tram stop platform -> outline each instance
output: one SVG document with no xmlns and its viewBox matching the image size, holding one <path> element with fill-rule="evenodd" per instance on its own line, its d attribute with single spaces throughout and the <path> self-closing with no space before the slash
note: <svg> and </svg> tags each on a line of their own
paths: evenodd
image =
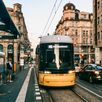
<svg viewBox="0 0 102 102">
<path fill-rule="evenodd" d="M 24 68 L 23 70 L 19 71 L 19 70 L 15 73 L 15 77 L 13 81 L 14 82 L 7 82 L 3 84 L 0 84 L 0 102 L 15 102 L 17 96 L 21 88 L 24 81 L 29 70 L 29 67 Z"/>
</svg>

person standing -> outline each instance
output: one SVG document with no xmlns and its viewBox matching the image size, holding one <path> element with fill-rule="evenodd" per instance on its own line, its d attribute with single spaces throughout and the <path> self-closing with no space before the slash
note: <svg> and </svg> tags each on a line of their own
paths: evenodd
<svg viewBox="0 0 102 102">
<path fill-rule="evenodd" d="M 9 61 L 7 63 L 7 68 L 8 76 L 8 80 L 9 82 L 13 82 L 12 79 L 13 71 L 12 60 L 10 58 Z"/>
<path fill-rule="evenodd" d="M 20 71 L 24 69 L 24 59 L 22 57 L 20 60 Z"/>
<path fill-rule="evenodd" d="M 0 60 L 0 81 L 1 83 L 5 83 L 5 61 L 3 57 L 1 57 Z"/>
</svg>

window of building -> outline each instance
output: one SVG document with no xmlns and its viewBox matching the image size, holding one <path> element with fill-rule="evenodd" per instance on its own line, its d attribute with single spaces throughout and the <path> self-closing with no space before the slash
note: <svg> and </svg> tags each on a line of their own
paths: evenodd
<svg viewBox="0 0 102 102">
<path fill-rule="evenodd" d="M 82 33 L 83 35 L 81 36 L 85 37 L 85 30 L 83 30 Z"/>
<path fill-rule="evenodd" d="M 3 45 L 0 44 L 0 52 L 3 52 Z"/>
<path fill-rule="evenodd" d="M 72 11 L 73 10 L 73 6 L 71 6 Z"/>
<path fill-rule="evenodd" d="M 102 14 L 101 16 L 101 24 L 102 22 Z"/>
<path fill-rule="evenodd" d="M 65 9 L 67 10 L 68 8 L 66 5 Z"/>
<path fill-rule="evenodd" d="M 101 9 L 102 7 L 102 0 L 101 2 Z"/>
<path fill-rule="evenodd" d="M 97 19 L 97 23 L 98 25 L 100 21 L 100 17 L 98 17 Z"/>
<path fill-rule="evenodd" d="M 100 6 L 100 1 L 98 1 L 97 3 L 97 7 L 99 10 Z"/>
<path fill-rule="evenodd" d="M 86 36 L 88 39 L 88 31 L 86 31 Z"/>
<path fill-rule="evenodd" d="M 90 30 L 90 36 L 92 36 L 92 30 Z"/>
<path fill-rule="evenodd" d="M 102 38 L 102 30 L 101 32 L 101 40 Z"/>
<path fill-rule="evenodd" d="M 21 26 L 19 26 L 18 29 L 21 30 Z"/>
<path fill-rule="evenodd" d="M 85 44 L 85 38 L 83 38 L 82 41 L 83 44 Z"/>
<path fill-rule="evenodd" d="M 100 37 L 100 32 L 98 32 L 97 34 L 97 38 L 99 41 Z"/>
<path fill-rule="evenodd" d="M 90 39 L 90 44 L 92 44 L 92 39 Z"/>
<path fill-rule="evenodd" d="M 76 37 L 78 34 L 77 29 L 75 32 Z"/>
<path fill-rule="evenodd" d="M 88 44 L 88 39 L 86 37 L 86 42 L 84 43 Z"/>
<path fill-rule="evenodd" d="M 86 14 L 83 15 L 84 19 L 88 18 L 87 17 Z"/>
</svg>

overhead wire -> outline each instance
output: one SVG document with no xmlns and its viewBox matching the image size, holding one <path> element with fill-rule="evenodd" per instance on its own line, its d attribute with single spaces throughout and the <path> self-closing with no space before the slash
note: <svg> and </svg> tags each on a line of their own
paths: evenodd
<svg viewBox="0 0 102 102">
<path fill-rule="evenodd" d="M 57 2 L 57 0 L 54 2 L 54 3 L 53 7 L 49 16 L 46 24 L 42 33 L 43 34 L 44 33 L 49 22 L 53 12 Z"/>
<path fill-rule="evenodd" d="M 56 10 L 54 15 L 53 18 L 52 18 L 50 23 L 47 29 L 45 35 L 47 33 L 53 21 L 58 10 L 62 2 L 62 0 L 60 0 L 58 7 Z"/>
</svg>

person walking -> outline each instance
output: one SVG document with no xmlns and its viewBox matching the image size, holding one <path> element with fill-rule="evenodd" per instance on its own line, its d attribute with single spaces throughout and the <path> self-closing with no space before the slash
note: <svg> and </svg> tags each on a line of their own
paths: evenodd
<svg viewBox="0 0 102 102">
<path fill-rule="evenodd" d="M 9 82 L 13 82 L 12 79 L 13 72 L 12 61 L 10 58 L 9 61 L 7 63 L 7 68 L 8 76 L 8 80 Z"/>
</svg>

